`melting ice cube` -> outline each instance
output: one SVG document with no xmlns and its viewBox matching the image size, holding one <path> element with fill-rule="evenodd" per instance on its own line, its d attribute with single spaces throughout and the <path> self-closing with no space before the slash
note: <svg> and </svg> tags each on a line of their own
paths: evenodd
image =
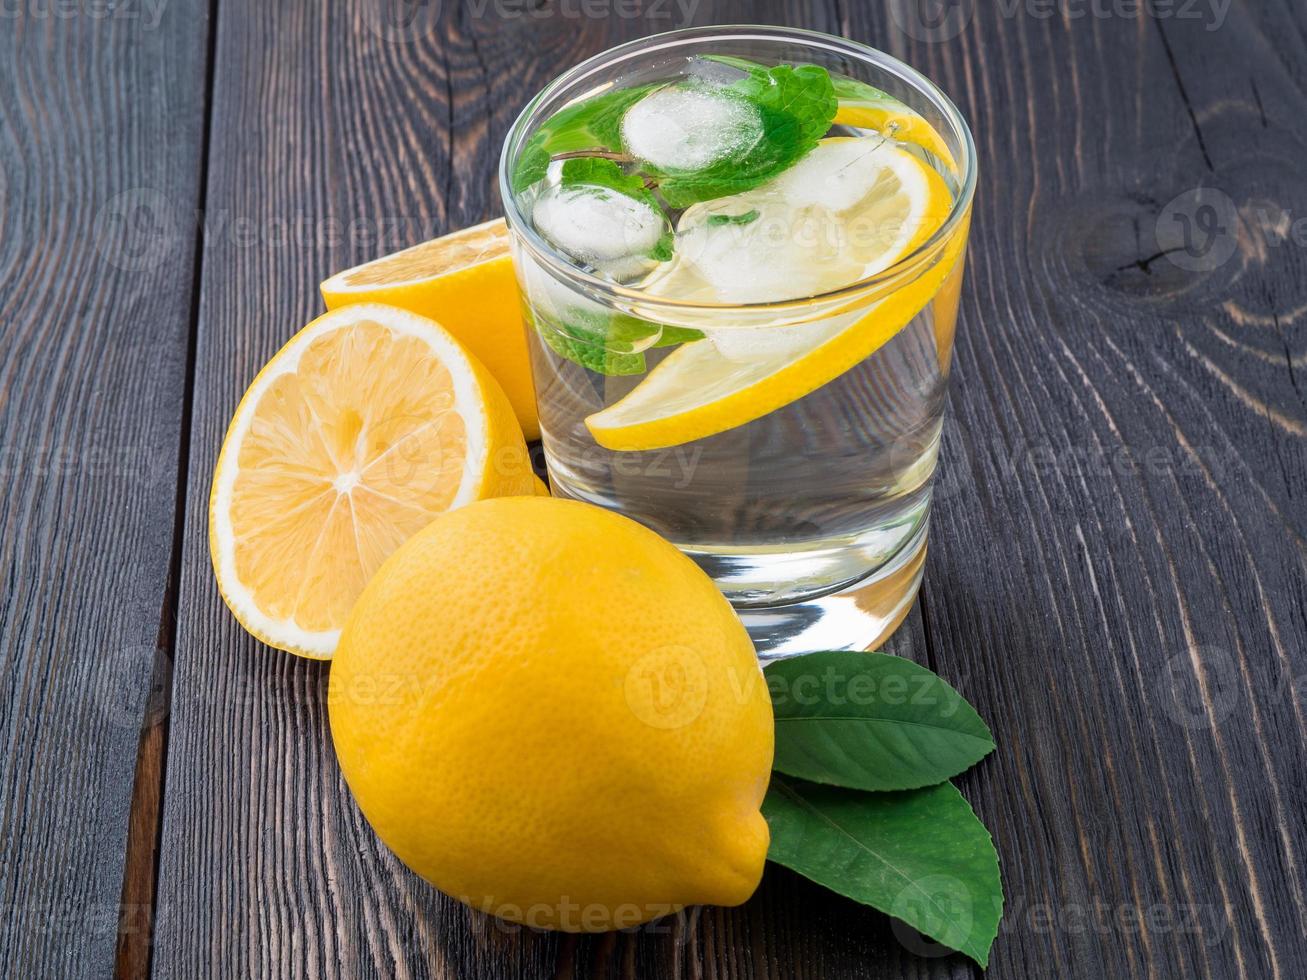
<svg viewBox="0 0 1307 980">
<path fill-rule="evenodd" d="M 679 172 L 699 170 L 717 161 L 747 152 L 762 137 L 762 121 L 757 109 L 752 104 L 721 89 L 702 84 L 676 84 L 657 89 L 639 101 L 627 111 L 622 124 L 623 139 L 627 150 L 635 156 L 664 171 Z"/>
<path fill-rule="evenodd" d="M 581 264 L 591 266 L 614 280 L 623 281 L 642 275 L 658 264 L 648 256 L 668 227 L 663 215 L 647 204 L 607 188 L 587 185 L 548 187 L 533 205 L 532 220 L 537 230 L 554 246 Z"/>
<path fill-rule="evenodd" d="M 833 212 L 843 212 L 854 208 L 868 197 L 875 185 L 887 173 L 877 154 L 886 144 L 885 140 L 876 138 L 827 139 L 767 185 L 795 209 L 819 204 Z"/>
</svg>

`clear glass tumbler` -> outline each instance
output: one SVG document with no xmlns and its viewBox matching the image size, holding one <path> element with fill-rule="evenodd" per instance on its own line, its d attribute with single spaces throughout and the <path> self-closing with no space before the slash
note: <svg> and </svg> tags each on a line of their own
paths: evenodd
<svg viewBox="0 0 1307 980">
<path fill-rule="evenodd" d="M 625 44 L 585 61 L 554 80 L 527 105 L 507 136 L 500 165 L 500 184 L 523 302 L 545 453 L 554 493 L 600 505 L 637 520 L 677 545 L 711 576 L 742 617 L 763 659 L 823 649 L 871 648 L 887 637 L 906 615 L 920 585 L 975 176 L 974 143 L 961 114 L 940 90 L 918 72 L 888 55 L 846 39 L 784 28 L 748 26 L 683 30 Z M 749 219 L 729 248 L 746 274 L 771 279 L 777 300 L 730 302 L 730 291 L 652 290 L 579 265 L 552 245 L 533 225 L 531 195 L 514 188 L 514 174 L 534 135 L 558 111 L 610 90 L 701 75 L 705 64 L 733 64 L 732 58 L 759 65 L 818 65 L 830 71 L 840 98 L 834 135 L 884 137 L 925 163 L 948 189 L 935 231 L 884 269 L 827 287 L 854 242 L 804 241 L 805 227 L 755 221 L 756 213 L 710 220 L 723 225 Z M 865 240 L 882 240 L 896 230 L 877 227 L 860 230 Z M 676 247 L 694 247 L 684 232 Z"/>
</svg>

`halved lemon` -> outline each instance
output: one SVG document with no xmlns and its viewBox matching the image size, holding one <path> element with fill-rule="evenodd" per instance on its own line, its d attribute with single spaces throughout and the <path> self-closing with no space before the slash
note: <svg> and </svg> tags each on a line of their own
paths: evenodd
<svg viewBox="0 0 1307 980">
<path fill-rule="evenodd" d="M 328 310 L 359 302 L 378 302 L 396 306 L 438 321 L 486 367 L 507 393 L 527 440 L 539 438 L 539 427 L 518 289 L 509 254 L 509 236 L 502 217 L 405 249 L 333 275 L 319 286 Z"/>
<path fill-rule="evenodd" d="M 769 187 L 709 203 L 712 214 L 759 212 L 739 233 L 734 223 L 686 213 L 680 224 L 705 229 L 706 242 L 684 241 L 678 229 L 678 253 L 665 277 L 651 284 L 650 291 L 671 296 L 745 302 L 781 299 L 799 283 L 812 295 L 884 270 L 928 240 L 949 216 L 953 198 L 941 176 L 915 156 L 887 141 L 879 143 L 875 160 L 860 163 L 879 167 L 865 197 L 841 185 L 843 178 L 807 179 L 797 170 L 805 165 L 848 173 L 843 158 L 859 140 L 837 138 L 823 141 L 785 180 L 783 194 Z M 806 324 L 771 327 L 704 329 L 707 338 L 682 345 L 661 362 L 624 398 L 585 420 L 598 444 L 622 452 L 675 446 L 740 426 L 799 399 L 863 361 L 896 335 L 935 296 L 961 261 L 967 230 L 963 220 L 928 269 L 874 304 Z M 761 226 L 776 208 L 791 208 L 775 220 L 779 237 Z M 756 223 L 762 240 L 750 246 L 746 229 Z"/>
<path fill-rule="evenodd" d="M 378 566 L 406 539 L 447 510 L 486 497 L 536 493 L 524 439 L 505 394 L 486 370 L 440 324 L 398 308 L 362 303 L 327 313 L 303 328 L 262 369 L 243 397 L 230 424 L 215 470 L 210 502 L 210 547 L 220 593 L 246 630 L 268 644 L 310 658 L 329 659 L 353 602 Z"/>
</svg>

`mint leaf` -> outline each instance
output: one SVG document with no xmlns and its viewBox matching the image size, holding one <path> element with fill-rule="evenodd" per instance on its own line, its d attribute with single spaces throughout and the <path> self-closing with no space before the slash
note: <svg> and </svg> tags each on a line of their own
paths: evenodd
<svg viewBox="0 0 1307 980">
<path fill-rule="evenodd" d="M 559 320 L 528 310 L 530 317 L 543 341 L 557 354 L 596 373 L 608 376 L 641 374 L 647 370 L 645 355 L 635 347 L 656 334 L 659 339 L 651 346 L 666 347 L 703 338 L 701 331 L 671 326 L 664 326 L 626 314 L 612 313 L 607 315 L 577 309 L 570 311 L 566 320 Z"/>
<path fill-rule="evenodd" d="M 689 328 L 665 325 L 659 338 L 653 346 L 659 348 L 679 345 L 679 344 L 703 339 L 705 335 L 699 330 Z"/>
<path fill-rule="evenodd" d="M 746 77 L 724 88 L 757 107 L 762 125 L 762 137 L 739 155 L 729 156 L 695 172 L 663 175 L 659 185 L 660 194 L 672 208 L 683 208 L 698 202 L 743 192 L 764 183 L 790 167 L 811 150 L 829 129 L 837 107 L 829 74 L 822 67 L 779 65 L 769 69 L 749 67 Z"/>
<path fill-rule="evenodd" d="M 880 89 L 858 80 L 845 76 L 839 76 L 832 79 L 834 93 L 838 101 L 873 102 L 901 109 L 916 116 L 916 113 L 899 100 Z"/>
<path fill-rule="evenodd" d="M 940 783 L 972 766 L 995 748 L 993 737 L 983 720 L 958 692 L 931 671 L 905 658 L 879 653 L 832 650 L 769 663 L 765 670 L 776 720 L 775 770 L 811 781 L 871 791 L 906 790 Z"/>
<path fill-rule="evenodd" d="M 710 215 L 707 220 L 707 225 L 711 227 L 726 225 L 746 225 L 757 219 L 760 213 L 756 208 L 744 213 L 736 215 L 716 214 Z"/>
<path fill-rule="evenodd" d="M 876 102 L 904 110 L 916 114 L 909 107 L 883 90 L 861 81 L 847 76 L 831 75 L 833 93 L 837 101 Z M 766 70 L 764 65 L 746 59 L 728 55 L 704 55 L 705 59 L 728 65 L 748 73 Z"/>
<path fill-rule="evenodd" d="M 580 317 L 570 322 L 561 322 L 537 314 L 533 317 L 539 336 L 555 353 L 598 374 L 613 376 L 640 374 L 646 371 L 646 363 L 643 353 L 619 350 L 615 341 L 610 340 L 608 332 L 604 325 L 586 321 Z"/>
<path fill-rule="evenodd" d="M 562 186 L 588 185 L 607 188 L 646 205 L 664 220 L 665 231 L 648 255 L 658 261 L 669 261 L 673 256 L 674 236 L 660 203 L 641 177 L 623 172 L 620 166 L 612 160 L 596 157 L 581 157 L 564 161 L 561 173 Z"/>
<path fill-rule="evenodd" d="M 860 793 L 773 776 L 762 809 L 772 835 L 768 858 L 844 896 L 877 909 L 986 966 L 1003 908 L 1002 884 L 993 839 L 952 783 L 899 793 Z"/>
<path fill-rule="evenodd" d="M 614 89 L 567 107 L 547 119 L 528 140 L 514 167 L 511 181 L 512 191 L 518 193 L 545 177 L 551 156 L 558 153 L 594 148 L 621 151 L 621 121 L 627 109 L 656 86 L 649 84 L 622 89 Z"/>
</svg>

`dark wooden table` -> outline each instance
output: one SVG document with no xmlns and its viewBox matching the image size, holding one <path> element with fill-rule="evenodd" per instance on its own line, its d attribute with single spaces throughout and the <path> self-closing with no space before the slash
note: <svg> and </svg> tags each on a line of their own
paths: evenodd
<svg viewBox="0 0 1307 980">
<path fill-rule="evenodd" d="M 0 976 L 8 978 L 559 977 L 965 977 L 979 972 L 958 956 L 939 955 L 885 919 L 774 867 L 745 907 L 700 910 L 634 932 L 581 938 L 504 929 L 433 892 L 378 844 L 345 791 L 325 728 L 325 667 L 264 649 L 236 626 L 214 589 L 205 531 L 209 477 L 228 418 L 254 372 L 320 305 L 317 282 L 339 267 L 498 214 L 493 173 L 504 133 L 526 99 L 558 71 L 618 41 L 683 25 L 756 21 L 810 27 L 866 41 L 922 68 L 955 98 L 976 132 L 982 171 L 923 601 L 891 645 L 949 677 L 994 725 L 1000 749 L 959 784 L 996 836 L 1009 903 L 989 973 L 1001 978 L 1307 977 L 1307 278 L 1307 5 L 1285 0 L 1158 0 L 1142 15 L 1124 0 L 924 0 L 728 3 L 663 0 L 378 0 L 15 0 L 0 7 L 0 569 Z"/>
</svg>

